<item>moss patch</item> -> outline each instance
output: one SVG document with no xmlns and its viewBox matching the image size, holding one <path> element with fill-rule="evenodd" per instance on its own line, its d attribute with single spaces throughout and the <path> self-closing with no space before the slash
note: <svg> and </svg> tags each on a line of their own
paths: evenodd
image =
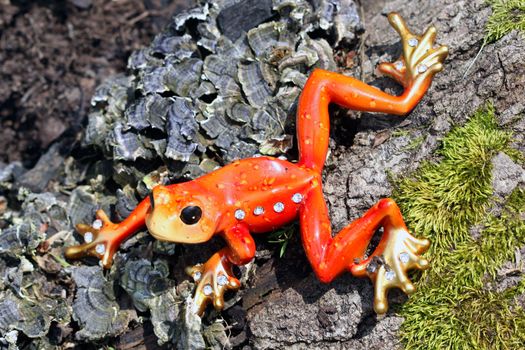
<svg viewBox="0 0 525 350">
<path fill-rule="evenodd" d="M 508 145 L 511 139 L 511 133 L 497 128 L 493 108 L 490 104 L 486 109 L 476 112 L 465 125 L 454 129 L 443 140 L 443 146 L 439 153 L 441 158 L 439 162 L 423 164 L 413 177 L 399 180 L 394 195 L 404 214 L 410 228 L 420 236 L 429 237 L 433 242 L 431 247 L 432 269 L 424 273 L 418 291 L 400 309 L 400 314 L 406 318 L 400 334 L 407 349 L 521 349 L 525 341 L 525 311 L 515 304 L 514 296 L 525 291 L 525 283 L 503 292 L 492 291 L 486 286 L 493 284 L 497 269 L 505 262 L 512 259 L 516 247 L 525 246 L 525 224 L 519 214 L 525 211 L 525 190 L 518 189 L 508 198 L 504 212 L 500 217 L 486 216 L 486 210 L 492 194 L 491 181 L 492 157 L 500 151 L 516 154 Z M 474 241 L 468 229 L 475 224 L 479 224 L 484 228 L 479 239 Z"/>
<path fill-rule="evenodd" d="M 410 141 L 409 144 L 402 149 L 404 151 L 411 151 L 420 148 L 420 147 L 423 143 L 425 141 L 425 137 L 423 136 L 418 136 Z"/>
<path fill-rule="evenodd" d="M 525 34 L 525 0 L 487 0 L 491 7 L 493 12 L 489 19 L 487 24 L 485 42 L 494 42 L 498 40 L 508 33 L 513 30 L 518 30 Z"/>
<path fill-rule="evenodd" d="M 485 208 L 492 194 L 491 181 L 491 159 L 500 151 L 511 151 L 508 145 L 512 137 L 511 133 L 499 129 L 495 119 L 493 105 L 488 105 L 486 109 L 476 112 L 464 126 L 453 129 L 442 141 L 443 147 L 437 154 L 443 158 L 439 163 L 425 162 L 413 177 L 400 180 L 396 185 L 395 197 L 405 214 L 405 221 L 420 235 L 432 239 L 431 255 L 435 255 L 453 248 L 456 244 L 470 240 L 469 228 L 484 216 Z"/>
</svg>

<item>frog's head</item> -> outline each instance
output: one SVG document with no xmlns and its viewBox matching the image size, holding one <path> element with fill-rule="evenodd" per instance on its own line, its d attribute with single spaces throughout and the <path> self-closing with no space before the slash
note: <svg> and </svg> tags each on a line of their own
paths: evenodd
<svg viewBox="0 0 525 350">
<path fill-rule="evenodd" d="M 219 213 L 217 209 L 217 203 L 213 197 L 196 189 L 192 182 L 168 186 L 158 186 L 154 188 L 149 197 L 150 204 L 150 208 L 146 218 L 146 224 L 150 232 L 155 238 L 160 240 L 181 243 L 199 243 L 207 241 L 211 238 L 216 231 L 219 218 Z"/>
</svg>

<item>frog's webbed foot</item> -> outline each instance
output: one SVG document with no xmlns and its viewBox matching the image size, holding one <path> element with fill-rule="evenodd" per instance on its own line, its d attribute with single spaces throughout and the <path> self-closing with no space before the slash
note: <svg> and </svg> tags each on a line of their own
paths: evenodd
<svg viewBox="0 0 525 350">
<path fill-rule="evenodd" d="M 200 316 L 202 316 L 209 302 L 212 302 L 216 310 L 222 310 L 224 306 L 224 293 L 228 290 L 237 291 L 240 287 L 240 283 L 238 279 L 233 277 L 232 266 L 227 257 L 221 250 L 212 256 L 205 264 L 200 264 L 186 268 L 186 273 L 191 276 L 198 285 L 195 292 L 193 307 L 193 311 Z"/>
<path fill-rule="evenodd" d="M 396 287 L 401 289 L 407 294 L 411 294 L 415 291 L 415 287 L 408 277 L 407 271 L 413 269 L 425 270 L 429 268 L 429 261 L 419 255 L 427 251 L 430 244 L 429 239 L 417 239 L 404 229 L 393 229 L 385 233 L 384 242 L 380 242 L 377 250 L 382 250 L 382 254 L 378 256 L 375 252 L 371 257 L 360 263 L 353 265 L 351 269 L 353 274 L 357 276 L 367 276 L 373 281 L 375 286 L 374 307 L 376 313 L 381 314 L 385 313 L 388 309 L 387 293 L 389 289 Z"/>
<path fill-rule="evenodd" d="M 434 48 L 434 43 L 437 31 L 434 26 L 430 26 L 423 35 L 419 36 L 414 34 L 408 29 L 406 24 L 399 14 L 391 12 L 388 16 L 389 21 L 393 27 L 400 35 L 403 49 L 403 53 L 399 59 L 392 63 L 381 63 L 377 68 L 383 73 L 390 76 L 405 87 L 410 87 L 417 80 L 423 80 L 430 79 L 437 73 L 443 69 L 443 62 L 448 54 L 448 50 L 447 46 L 438 46 Z"/>
<path fill-rule="evenodd" d="M 115 237 L 114 233 L 117 226 L 116 224 L 112 223 L 104 211 L 98 210 L 96 214 L 97 219 L 93 223 L 92 225 L 80 224 L 76 225 L 77 232 L 84 238 L 84 244 L 67 247 L 65 250 L 65 257 L 72 259 L 77 259 L 87 256 L 91 256 L 99 258 L 103 267 L 106 268 L 110 268 L 112 263 L 114 254 L 118 248 L 118 244 L 115 241 Z"/>
</svg>

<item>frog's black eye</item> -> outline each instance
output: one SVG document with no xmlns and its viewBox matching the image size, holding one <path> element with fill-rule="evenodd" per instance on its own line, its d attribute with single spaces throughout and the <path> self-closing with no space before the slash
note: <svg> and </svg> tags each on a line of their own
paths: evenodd
<svg viewBox="0 0 525 350">
<path fill-rule="evenodd" d="M 202 215 L 202 211 L 200 207 L 196 206 L 188 206 L 183 209 L 181 213 L 180 217 L 183 222 L 188 225 L 192 225 L 198 222 L 200 219 Z"/>
</svg>

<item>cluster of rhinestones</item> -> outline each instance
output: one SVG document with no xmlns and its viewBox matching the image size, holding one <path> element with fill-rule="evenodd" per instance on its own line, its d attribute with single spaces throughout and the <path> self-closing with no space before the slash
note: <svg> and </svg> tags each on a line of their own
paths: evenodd
<svg viewBox="0 0 525 350">
<path fill-rule="evenodd" d="M 378 268 L 381 263 L 378 261 L 373 260 L 367 265 L 366 269 L 369 274 L 372 274 L 376 272 Z M 385 264 L 384 265 L 386 269 L 385 278 L 389 281 L 394 279 L 396 275 L 396 273 L 392 270 L 391 269 L 389 265 Z"/>
<path fill-rule="evenodd" d="M 229 283 L 229 279 L 226 275 L 222 274 L 218 274 L 220 275 L 217 278 L 217 284 L 222 287 L 227 285 Z M 213 288 L 211 284 L 207 284 L 203 287 L 203 291 L 202 289 L 204 295 L 209 296 L 213 294 Z M 194 280 L 197 281 L 201 279 L 201 273 L 197 271 L 193 275 Z"/>
<path fill-rule="evenodd" d="M 244 220 L 246 217 L 246 212 L 242 209 L 236 209 L 234 213 L 234 217 L 238 220 Z M 281 213 L 283 212 L 285 208 L 285 204 L 282 202 L 276 202 L 273 206 L 273 210 L 277 213 Z M 303 200 L 303 195 L 299 193 L 294 193 L 291 198 L 292 202 L 296 203 L 297 204 L 301 203 Z M 262 215 L 265 211 L 264 207 L 260 206 L 256 206 L 253 211 L 253 215 L 258 216 Z"/>
<path fill-rule="evenodd" d="M 366 269 L 369 274 L 372 274 L 376 272 L 379 267 L 380 266 L 385 264 L 385 263 L 382 257 L 374 256 L 370 259 L 372 260 L 367 264 Z"/>
<path fill-rule="evenodd" d="M 415 47 L 419 44 L 419 40 L 417 38 L 413 37 L 408 40 L 408 45 L 411 47 Z M 420 74 L 425 73 L 428 69 L 428 68 L 425 64 L 421 64 L 417 66 L 417 72 Z M 396 62 L 396 68 L 399 70 L 403 67 L 401 61 L 398 67 L 398 62 Z M 401 67 L 401 68 L 397 68 L 400 67 Z"/>
<path fill-rule="evenodd" d="M 95 237 L 94 233 L 90 231 L 88 231 L 83 234 L 84 242 L 88 244 L 93 242 Z M 93 222 L 92 227 L 94 230 L 98 230 L 102 228 L 103 224 L 102 220 L 98 219 Z M 95 247 L 95 251 L 99 254 L 104 254 L 105 250 L 105 245 L 103 244 L 99 244 Z"/>
<path fill-rule="evenodd" d="M 84 241 L 85 243 L 89 243 L 93 242 L 94 238 L 94 233 L 90 231 L 86 231 L 84 235 Z M 102 228 L 103 224 L 102 220 L 98 219 L 92 223 L 92 225 L 93 229 L 98 230 Z M 100 253 L 101 254 L 104 252 Z"/>
<path fill-rule="evenodd" d="M 382 259 L 374 256 L 371 261 L 367 264 L 366 269 L 369 274 L 371 274 L 375 273 L 380 265 L 384 265 L 386 269 L 385 278 L 389 281 L 393 280 L 396 276 L 395 270 L 394 272 L 389 265 L 385 263 Z M 409 254 L 406 252 L 401 252 L 398 257 L 401 262 L 405 264 L 409 262 L 410 258 Z"/>
</svg>

